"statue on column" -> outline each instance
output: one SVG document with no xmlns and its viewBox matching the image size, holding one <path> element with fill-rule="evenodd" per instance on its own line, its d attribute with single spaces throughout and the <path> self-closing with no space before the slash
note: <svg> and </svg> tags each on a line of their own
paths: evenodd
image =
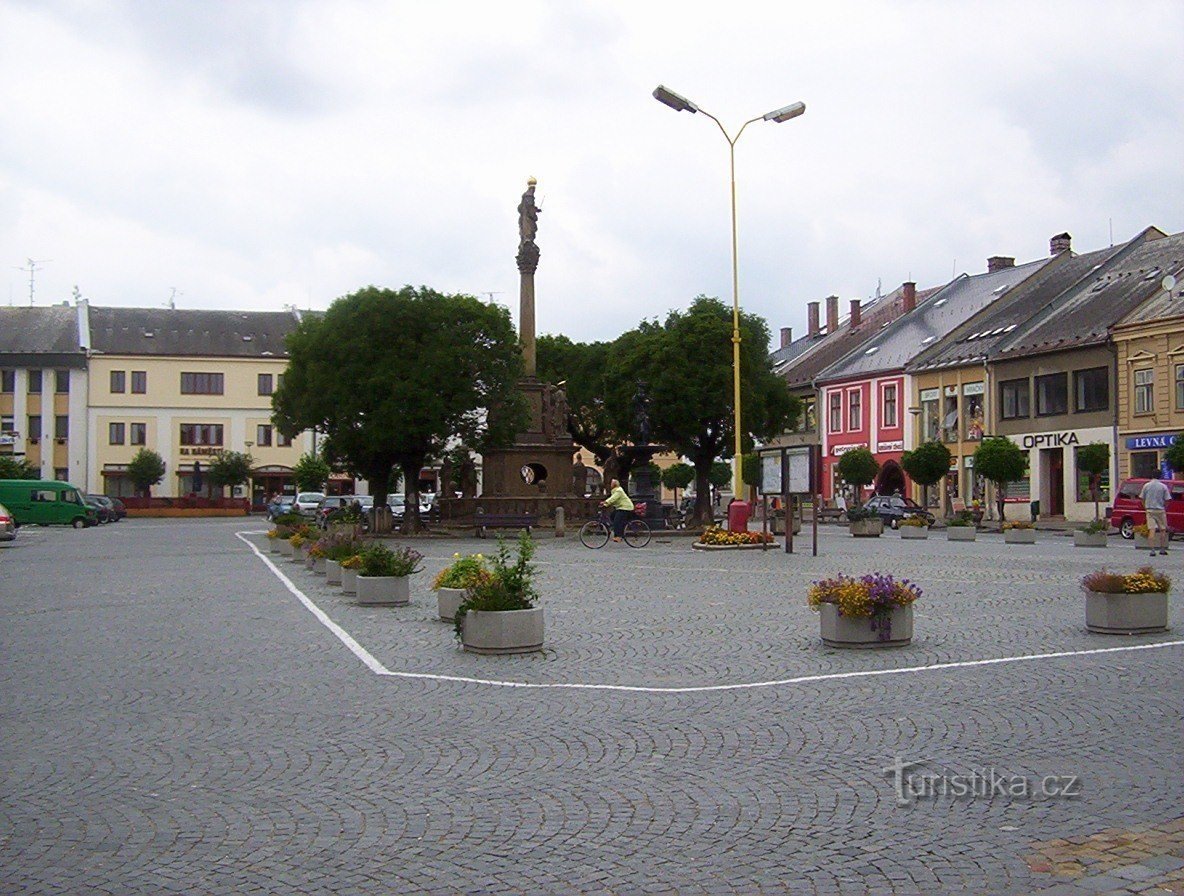
<svg viewBox="0 0 1184 896">
<path fill-rule="evenodd" d="M 539 250 L 535 242 L 538 226 L 538 217 L 541 212 L 535 201 L 536 178 L 531 177 L 518 207 L 520 240 L 517 258 L 519 270 L 524 273 L 533 273 L 538 264 Z"/>
<path fill-rule="evenodd" d="M 649 416 L 649 408 L 650 400 L 648 395 L 646 382 L 638 380 L 636 384 L 636 390 L 633 400 L 634 419 L 638 444 L 645 445 L 650 443 L 651 431 Z"/>
</svg>

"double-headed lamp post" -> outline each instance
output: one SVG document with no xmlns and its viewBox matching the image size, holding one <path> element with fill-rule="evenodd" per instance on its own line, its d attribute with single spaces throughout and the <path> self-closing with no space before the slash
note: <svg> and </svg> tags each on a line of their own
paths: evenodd
<svg viewBox="0 0 1184 896">
<path fill-rule="evenodd" d="M 698 106 L 693 102 L 660 85 L 653 92 L 654 99 L 677 111 L 700 112 L 715 122 L 729 145 L 731 200 L 731 224 L 733 292 L 733 335 L 734 425 L 735 435 L 733 473 L 734 477 L 734 493 L 738 495 L 742 489 L 742 439 L 741 416 L 740 342 L 738 283 L 738 252 L 735 167 L 735 146 L 748 125 L 761 120 L 781 123 L 802 115 L 806 108 L 804 103 L 797 102 L 744 122 L 734 137 L 730 136 L 718 118 Z"/>
</svg>

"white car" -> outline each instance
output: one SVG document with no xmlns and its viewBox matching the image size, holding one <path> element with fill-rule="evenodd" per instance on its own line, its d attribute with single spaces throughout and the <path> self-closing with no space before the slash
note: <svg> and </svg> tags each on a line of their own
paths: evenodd
<svg viewBox="0 0 1184 896">
<path fill-rule="evenodd" d="M 14 518 L 4 505 L 0 504 L 0 541 L 10 541 L 15 540 L 16 534 L 16 527 Z"/>
<path fill-rule="evenodd" d="M 318 506 L 325 499 L 326 495 L 320 492 L 305 492 L 297 494 L 296 499 L 293 505 L 293 511 L 305 516 L 314 516 Z"/>
</svg>

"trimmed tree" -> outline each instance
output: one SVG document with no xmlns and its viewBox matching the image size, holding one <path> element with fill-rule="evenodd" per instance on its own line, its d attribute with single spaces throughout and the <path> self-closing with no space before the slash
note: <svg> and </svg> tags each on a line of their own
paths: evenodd
<svg viewBox="0 0 1184 896">
<path fill-rule="evenodd" d="M 220 490 L 227 487 L 232 488 L 246 484 L 250 477 L 254 462 L 253 457 L 248 453 L 232 451 L 225 451 L 215 457 L 208 469 L 208 477 L 211 483 Z"/>
<path fill-rule="evenodd" d="M 879 465 L 868 448 L 862 447 L 849 450 L 841 455 L 837 464 L 837 472 L 843 480 L 856 487 L 856 502 L 862 505 L 862 490 L 874 481 L 879 470 Z"/>
<path fill-rule="evenodd" d="M 0 479 L 13 479 L 36 480 L 40 479 L 40 469 L 23 458 L 18 458 L 8 455 L 0 455 Z"/>
<path fill-rule="evenodd" d="M 935 485 L 948 475 L 951 456 L 949 449 L 940 441 L 929 441 L 922 444 L 912 451 L 904 452 L 901 461 L 901 466 L 913 481 L 921 485 L 923 489 L 923 506 L 928 507 L 928 491 L 931 486 Z"/>
<path fill-rule="evenodd" d="M 1174 437 L 1174 442 L 1164 451 L 1164 459 L 1170 468 L 1175 472 L 1184 472 L 1184 433 L 1180 433 Z"/>
<path fill-rule="evenodd" d="M 293 467 L 293 476 L 298 490 L 312 492 L 323 491 L 331 472 L 330 465 L 318 454 L 307 452 L 301 456 Z"/>
<path fill-rule="evenodd" d="M 976 474 L 993 483 L 996 491 L 996 502 L 1001 527 L 1005 518 L 1004 512 L 1007 484 L 1021 479 L 1026 475 L 1028 460 L 1026 453 L 1017 445 L 1008 438 L 1001 436 L 984 437 L 974 455 L 974 470 Z"/>
<path fill-rule="evenodd" d="M 161 456 L 151 449 L 141 448 L 131 460 L 127 467 L 127 474 L 138 492 L 145 497 L 150 497 L 150 488 L 161 481 L 166 473 L 165 464 Z"/>
<path fill-rule="evenodd" d="M 762 470 L 760 456 L 754 452 L 742 454 L 741 467 L 743 483 L 749 487 L 749 500 L 756 500 L 755 490 L 761 485 Z"/>
<path fill-rule="evenodd" d="M 1110 463 L 1110 448 L 1108 444 L 1097 442 L 1081 447 L 1077 451 L 1077 465 L 1079 469 L 1089 475 L 1089 487 L 1091 496 L 1095 504 L 1095 519 L 1099 518 L 1100 489 L 1102 476 L 1108 471 Z"/>
<path fill-rule="evenodd" d="M 684 462 L 678 462 L 666 468 L 662 473 L 662 483 L 665 487 L 674 490 L 674 498 L 676 509 L 679 503 L 679 497 L 678 493 L 680 489 L 685 490 L 695 478 L 695 469 Z"/>
</svg>

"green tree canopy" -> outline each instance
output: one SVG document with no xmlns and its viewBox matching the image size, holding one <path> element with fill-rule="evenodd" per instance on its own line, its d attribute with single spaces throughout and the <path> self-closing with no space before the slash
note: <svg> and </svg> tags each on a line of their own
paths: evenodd
<svg viewBox="0 0 1184 896">
<path fill-rule="evenodd" d="M 17 479 L 36 480 L 40 479 L 40 471 L 38 467 L 23 458 L 19 458 L 8 455 L 0 455 L 0 479 Z"/>
<path fill-rule="evenodd" d="M 1178 473 L 1184 472 L 1184 432 L 1176 435 L 1173 442 L 1164 452 L 1164 459 L 1172 470 Z"/>
<path fill-rule="evenodd" d="M 693 467 L 683 462 L 678 462 L 666 468 L 662 474 L 662 484 L 667 488 L 674 490 L 685 489 L 695 478 L 695 471 Z"/>
<path fill-rule="evenodd" d="M 1108 471 L 1110 464 L 1110 447 L 1107 443 L 1095 442 L 1078 448 L 1076 454 L 1078 468 L 1089 475 L 1089 488 L 1095 504 L 1095 520 L 1099 515 L 1100 487 L 1102 476 Z"/>
<path fill-rule="evenodd" d="M 717 460 L 713 461 L 709 469 L 707 479 L 710 487 L 721 488 L 730 484 L 733 474 L 731 466 L 726 462 Z"/>
<path fill-rule="evenodd" d="M 506 446 L 526 423 L 526 403 L 517 386 L 523 367 L 518 341 L 507 310 L 466 295 L 446 295 L 430 289 L 407 286 L 398 291 L 369 287 L 336 300 L 323 316 L 307 315 L 288 340 L 289 364 L 284 382 L 273 397 L 274 419 L 279 430 L 289 437 L 309 428 L 325 433 L 324 455 L 332 463 L 369 480 L 376 507 L 384 507 L 395 469 L 401 469 L 406 486 L 405 529 L 411 533 L 420 529 L 418 483 L 420 471 L 427 457 L 441 455 L 452 436 L 479 451 Z"/>
<path fill-rule="evenodd" d="M 127 473 L 136 489 L 145 496 L 149 496 L 151 487 L 159 483 L 165 475 L 165 464 L 161 456 L 151 449 L 141 448 L 127 465 Z"/>
<path fill-rule="evenodd" d="M 862 489 L 873 482 L 879 469 L 879 465 L 868 448 L 860 447 L 849 450 L 840 456 L 836 469 L 843 480 L 857 487 L 857 498 L 861 500 Z"/>
<path fill-rule="evenodd" d="M 249 480 L 255 461 L 249 453 L 230 451 L 224 451 L 215 457 L 208 470 L 208 476 L 211 483 L 218 488 L 233 487 L 245 484 Z"/>
<path fill-rule="evenodd" d="M 301 456 L 293 467 L 293 475 L 298 490 L 314 492 L 323 491 L 331 474 L 331 467 L 319 453 L 306 452 Z"/>
<path fill-rule="evenodd" d="M 915 450 L 903 452 L 900 464 L 908 475 L 925 490 L 925 499 L 923 503 L 928 507 L 928 489 L 942 480 L 948 474 L 952 455 L 946 445 L 939 441 L 929 441 L 921 444 Z"/>
<path fill-rule="evenodd" d="M 1020 480 L 1027 474 L 1028 455 L 1008 438 L 1001 436 L 985 437 L 976 450 L 974 456 L 974 474 L 981 476 L 994 484 L 996 489 L 996 502 L 1001 524 L 1004 519 L 1006 488 L 1009 483 Z"/>
</svg>

